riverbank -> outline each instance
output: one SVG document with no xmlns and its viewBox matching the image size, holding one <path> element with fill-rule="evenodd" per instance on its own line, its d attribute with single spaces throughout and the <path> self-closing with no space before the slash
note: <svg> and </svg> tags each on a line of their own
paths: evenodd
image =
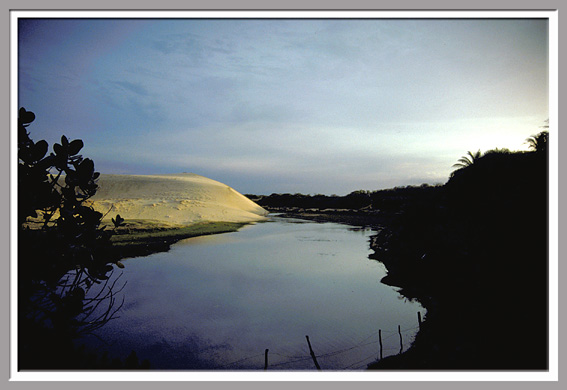
<svg viewBox="0 0 567 390">
<path fill-rule="evenodd" d="M 146 256 L 154 253 L 168 251 L 173 244 L 184 239 L 201 236 L 234 232 L 245 226 L 254 222 L 201 221 L 188 224 L 178 224 L 155 220 L 135 219 L 125 219 L 119 227 L 114 227 L 112 222 L 105 220 L 101 223 L 101 228 L 112 232 L 110 239 L 111 245 L 111 256 L 119 260 L 127 258 Z M 30 229 L 40 229 L 43 224 L 40 219 L 27 221 L 26 227 Z"/>
<path fill-rule="evenodd" d="M 378 211 L 366 210 L 332 209 L 307 209 L 292 207 L 270 207 L 264 206 L 264 208 L 273 214 L 283 218 L 293 218 L 309 220 L 317 222 L 331 222 L 338 223 L 360 227 L 365 227 L 378 228 L 391 222 L 395 215 Z"/>
<path fill-rule="evenodd" d="M 249 223 L 204 221 L 185 225 L 181 225 L 149 220 L 125 220 L 122 225 L 115 229 L 114 233 L 111 237 L 112 249 L 116 257 L 120 259 L 145 256 L 158 252 L 168 251 L 173 243 L 185 239 L 200 236 L 233 232 L 237 231 Z M 110 224 L 106 223 L 107 228 L 110 228 Z"/>
<path fill-rule="evenodd" d="M 124 221 L 117 229 L 107 220 L 101 225 L 113 230 L 111 240 L 114 252 L 118 258 L 122 259 L 136 257 L 146 256 L 154 253 L 168 251 L 173 244 L 184 239 L 201 236 L 234 232 L 245 226 L 255 222 L 219 222 L 205 221 L 184 225 L 152 220 L 130 219 Z M 306 210 L 294 208 L 265 208 L 271 214 L 283 218 L 293 218 L 321 222 L 330 222 L 339 223 L 351 226 L 379 229 L 393 218 L 385 213 L 359 211 L 355 210 Z"/>
</svg>

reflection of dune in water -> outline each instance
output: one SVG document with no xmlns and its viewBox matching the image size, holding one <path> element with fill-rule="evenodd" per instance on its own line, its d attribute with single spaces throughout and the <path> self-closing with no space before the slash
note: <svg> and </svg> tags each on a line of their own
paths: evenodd
<svg viewBox="0 0 567 390">
<path fill-rule="evenodd" d="M 213 235 L 209 235 L 193 237 L 185 239 L 179 241 L 174 245 L 207 245 L 226 244 L 232 242 L 236 242 L 232 235 L 228 234 L 215 234 Z"/>
</svg>

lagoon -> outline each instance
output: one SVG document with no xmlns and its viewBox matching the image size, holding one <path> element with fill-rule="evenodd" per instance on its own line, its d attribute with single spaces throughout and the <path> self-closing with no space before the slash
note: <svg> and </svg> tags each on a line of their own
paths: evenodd
<svg viewBox="0 0 567 390">
<path fill-rule="evenodd" d="M 236 232 L 187 239 L 174 244 L 169 251 L 125 260 L 120 280 L 127 282 L 118 298 L 124 297 L 124 304 L 117 317 L 97 331 L 97 337 L 88 336 L 79 341 L 92 348 L 109 352 L 110 356 L 126 357 L 133 349 L 140 360 L 149 359 L 152 369 L 187 370 L 263 370 L 268 349 L 268 370 L 316 370 L 306 339 L 308 335 L 321 370 L 364 370 L 367 364 L 377 359 L 380 353 L 379 332 L 382 338 L 382 352 L 385 357 L 407 349 L 418 329 L 417 314 L 426 312 L 418 302 L 409 301 L 400 295 L 396 289 L 380 282 L 387 272 L 380 262 L 370 259 L 369 239 L 376 231 L 334 223 L 320 223 L 272 216 L 269 221 L 248 225 Z"/>
</svg>

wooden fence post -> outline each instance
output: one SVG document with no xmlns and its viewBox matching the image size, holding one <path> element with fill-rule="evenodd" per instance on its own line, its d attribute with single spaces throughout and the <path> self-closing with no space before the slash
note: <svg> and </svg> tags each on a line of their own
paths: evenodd
<svg viewBox="0 0 567 390">
<path fill-rule="evenodd" d="M 402 335 L 400 325 L 398 325 L 398 331 L 400 339 L 400 351 L 399 353 L 400 355 L 403 351 L 403 346 Z"/>
<path fill-rule="evenodd" d="M 306 337 L 308 344 L 310 352 L 310 354 L 317 369 L 320 370 L 322 370 L 321 369 L 316 359 L 315 353 L 314 352 L 311 346 L 309 339 L 309 338 L 306 334 Z"/>
<path fill-rule="evenodd" d="M 381 333 L 381 329 L 379 329 L 379 340 L 380 350 L 380 354 L 379 359 L 382 360 L 383 356 L 383 349 Z"/>
</svg>

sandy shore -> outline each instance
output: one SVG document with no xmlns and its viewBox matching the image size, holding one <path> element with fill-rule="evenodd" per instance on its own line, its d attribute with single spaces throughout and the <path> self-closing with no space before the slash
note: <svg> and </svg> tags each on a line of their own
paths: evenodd
<svg viewBox="0 0 567 390">
<path fill-rule="evenodd" d="M 94 208 L 105 215 L 104 220 L 109 220 L 118 214 L 125 219 L 148 220 L 161 222 L 174 225 L 186 225 L 204 221 L 233 222 L 251 222 L 265 220 L 268 212 L 232 188 L 220 182 L 192 173 L 181 174 L 147 175 L 118 175 L 102 174 L 98 180 L 99 188 L 92 199 Z"/>
</svg>

